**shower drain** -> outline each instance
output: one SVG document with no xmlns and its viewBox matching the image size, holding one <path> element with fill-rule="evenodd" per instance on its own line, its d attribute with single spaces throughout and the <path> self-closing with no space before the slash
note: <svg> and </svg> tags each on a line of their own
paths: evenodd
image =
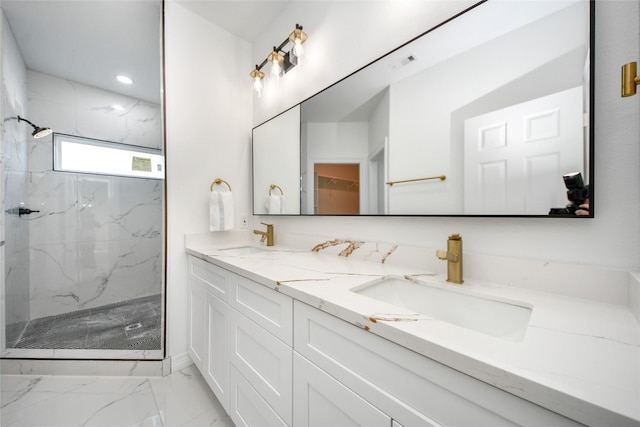
<svg viewBox="0 0 640 427">
<path fill-rule="evenodd" d="M 129 331 L 143 327 L 141 323 L 133 323 L 135 324 L 128 325 L 125 327 L 125 331 Z"/>
</svg>

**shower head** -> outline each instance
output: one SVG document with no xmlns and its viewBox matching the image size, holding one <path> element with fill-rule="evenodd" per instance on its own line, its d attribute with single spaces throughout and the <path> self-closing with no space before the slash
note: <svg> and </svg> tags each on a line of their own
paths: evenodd
<svg viewBox="0 0 640 427">
<path fill-rule="evenodd" d="M 22 121 L 26 122 L 32 126 L 34 130 L 33 129 L 32 136 L 37 139 L 44 137 L 52 133 L 52 129 L 47 127 L 44 128 L 37 126 L 28 120 L 20 117 L 21 116 L 17 116 L 17 118 L 18 122 Z"/>
</svg>

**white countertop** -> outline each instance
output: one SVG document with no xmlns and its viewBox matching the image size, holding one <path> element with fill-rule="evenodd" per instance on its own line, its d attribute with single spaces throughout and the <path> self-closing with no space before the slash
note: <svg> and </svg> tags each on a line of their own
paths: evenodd
<svg viewBox="0 0 640 427">
<path fill-rule="evenodd" d="M 640 426 L 640 327 L 629 306 L 480 281 L 465 277 L 465 284 L 458 286 L 446 283 L 444 277 L 423 269 L 385 262 L 396 247 L 386 251 L 377 249 L 359 259 L 347 255 L 363 248 L 346 243 L 325 245 L 317 252 L 285 249 L 276 247 L 250 254 L 187 241 L 187 253 L 244 276 L 457 370 L 582 423 L 602 426 L 633 425 Z M 456 286 L 456 290 L 475 292 L 495 297 L 512 299 L 533 307 L 526 334 L 521 341 L 505 340 L 424 316 L 416 317 L 394 306 L 355 294 L 349 289 L 387 275 L 411 275 L 413 279 L 435 281 L 437 286 Z M 236 243 L 226 248 L 250 245 Z M 629 280 L 639 280 L 628 272 Z M 336 249 L 347 250 L 340 255 Z"/>
</svg>

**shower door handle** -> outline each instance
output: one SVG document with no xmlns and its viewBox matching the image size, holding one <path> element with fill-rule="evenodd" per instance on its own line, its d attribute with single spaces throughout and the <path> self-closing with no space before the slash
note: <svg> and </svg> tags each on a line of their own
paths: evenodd
<svg viewBox="0 0 640 427">
<path fill-rule="evenodd" d="M 27 208 L 21 207 L 15 207 L 17 208 L 12 208 L 8 209 L 5 211 L 6 213 L 20 216 L 24 215 L 28 215 L 32 213 L 37 213 L 41 211 L 37 210 L 32 210 Z"/>
</svg>

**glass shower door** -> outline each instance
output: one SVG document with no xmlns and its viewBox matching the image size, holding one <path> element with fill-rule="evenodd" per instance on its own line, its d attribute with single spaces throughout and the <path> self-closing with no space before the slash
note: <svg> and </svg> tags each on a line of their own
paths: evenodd
<svg viewBox="0 0 640 427">
<path fill-rule="evenodd" d="M 53 166 L 55 137 L 70 137 L 88 146 L 97 144 L 111 152 L 117 147 L 134 147 L 137 153 L 129 168 L 146 171 L 151 152 L 162 160 L 163 148 L 160 66 L 162 1 L 31 2 L 2 0 L 2 11 L 2 137 L 0 141 L 1 193 L 1 235 L 0 330 L 0 358 L 129 359 L 159 360 L 164 358 L 164 172 L 151 177 L 143 174 L 131 178 L 109 169 L 99 171 L 57 170 Z M 84 77 L 40 69 L 31 47 L 51 49 L 51 43 L 82 38 L 77 15 L 86 16 L 82 23 L 92 27 L 118 28 L 132 37 L 125 42 L 140 41 L 143 51 L 136 56 L 144 68 L 136 68 L 150 91 L 89 84 Z M 94 46 L 65 60 L 71 64 L 78 57 L 87 67 L 102 60 L 101 55 L 129 52 L 129 46 L 117 46 L 110 36 L 109 47 Z M 52 128 L 54 133 L 41 139 L 32 137 L 31 122 Z M 125 68 L 128 63 L 120 58 L 108 57 L 100 70 L 116 62 Z M 112 165 L 107 154 L 87 154 L 105 165 Z M 56 44 L 55 52 L 66 53 L 71 47 Z M 73 37 L 60 37 L 68 31 Z M 58 69 L 64 69 L 63 59 Z"/>
</svg>

